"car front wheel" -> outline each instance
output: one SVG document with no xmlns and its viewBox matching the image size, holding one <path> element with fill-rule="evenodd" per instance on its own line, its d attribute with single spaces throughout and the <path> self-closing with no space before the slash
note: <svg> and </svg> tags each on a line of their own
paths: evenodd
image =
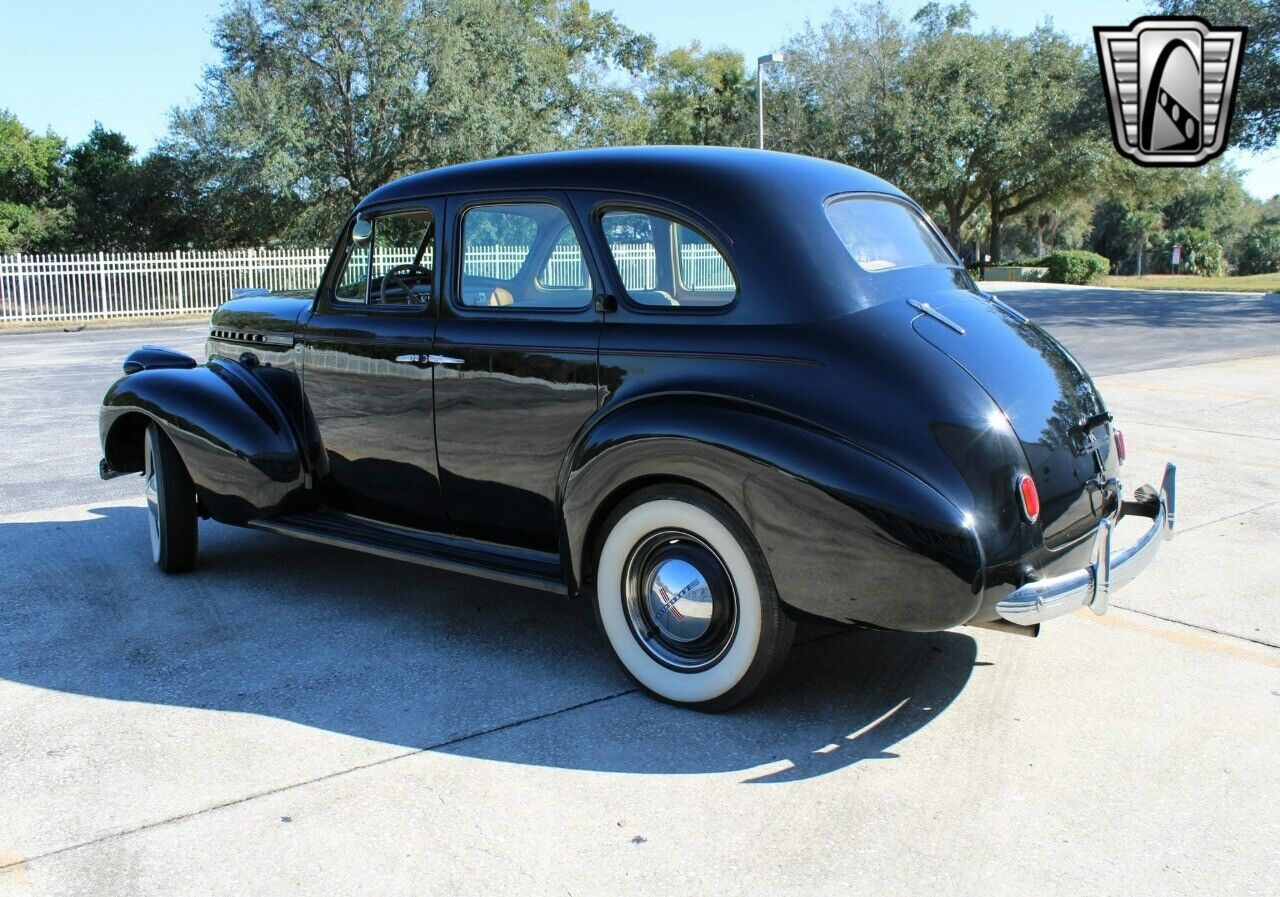
<svg viewBox="0 0 1280 897">
<path fill-rule="evenodd" d="M 707 711 L 723 710 L 743 700 L 780 668 L 794 636 L 794 622 L 784 613 L 763 555 L 749 532 L 733 512 L 719 500 L 687 486 L 660 486 L 645 488 L 621 504 L 608 519 L 596 566 L 595 611 L 600 627 L 625 671 L 647 691 L 666 701 Z"/>
<path fill-rule="evenodd" d="M 144 439 L 144 477 L 148 522 L 153 561 L 164 573 L 188 572 L 194 565 L 197 549 L 198 530 L 196 500 L 194 487 L 179 454 L 169 439 L 153 422 L 147 428 Z"/>
</svg>

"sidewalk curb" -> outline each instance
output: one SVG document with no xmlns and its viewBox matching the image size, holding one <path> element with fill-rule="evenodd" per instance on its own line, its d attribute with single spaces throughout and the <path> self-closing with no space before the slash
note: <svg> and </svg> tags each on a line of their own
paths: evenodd
<svg viewBox="0 0 1280 897">
<path fill-rule="evenodd" d="M 83 321 L 16 323 L 0 324 L 0 338 L 13 335 L 24 335 L 131 329 L 198 324 L 207 324 L 210 318 L 209 314 L 167 317 L 126 318 Z"/>
</svg>

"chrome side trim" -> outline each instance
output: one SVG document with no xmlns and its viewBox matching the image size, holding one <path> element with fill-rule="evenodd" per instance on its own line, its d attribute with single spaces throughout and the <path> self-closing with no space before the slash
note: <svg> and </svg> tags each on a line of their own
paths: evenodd
<svg viewBox="0 0 1280 897">
<path fill-rule="evenodd" d="M 983 292 L 981 294 L 993 304 L 1012 316 L 1020 323 L 1028 323 L 1030 319 L 1025 315 L 1007 303 L 1002 300 L 995 294 Z"/>
<path fill-rule="evenodd" d="M 291 336 L 250 331 L 237 331 L 221 328 L 213 328 L 210 332 L 211 339 L 258 345 L 266 345 L 286 347 L 292 347 L 295 343 L 295 339 Z"/>
<path fill-rule="evenodd" d="M 966 331 L 962 326 L 945 316 L 927 302 L 922 302 L 915 300 L 908 300 L 908 304 L 925 314 L 937 320 L 961 335 L 964 335 Z"/>
<path fill-rule="evenodd" d="M 1170 463 L 1166 465 L 1159 494 L 1149 486 L 1139 489 L 1135 497 L 1151 510 L 1152 526 L 1132 545 L 1115 553 L 1111 550 L 1114 520 L 1105 519 L 1100 523 L 1095 536 L 1093 563 L 1084 568 L 1044 580 L 1027 583 L 998 602 L 995 610 L 1003 619 L 1019 625 L 1030 626 L 1064 615 L 1081 607 L 1088 607 L 1100 615 L 1106 612 L 1111 593 L 1136 578 L 1149 564 L 1158 552 L 1161 543 L 1172 538 L 1176 508 L 1176 466 Z M 1139 516 L 1148 516 L 1141 511 L 1135 511 Z"/>
</svg>

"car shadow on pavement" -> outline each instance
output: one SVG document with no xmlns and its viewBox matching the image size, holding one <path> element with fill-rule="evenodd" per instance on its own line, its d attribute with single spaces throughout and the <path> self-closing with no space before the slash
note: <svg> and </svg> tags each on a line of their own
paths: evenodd
<svg viewBox="0 0 1280 897">
<path fill-rule="evenodd" d="M 142 507 L 114 505 L 52 518 L 0 523 L 0 554 L 10 562 L 0 573 L 0 678 L 48 689 L 106 699 L 264 715 L 375 742 L 511 763 L 597 771 L 661 774 L 745 773 L 744 782 L 782 782 L 822 775 L 864 760 L 894 758 L 903 741 L 934 721 L 962 691 L 977 663 L 975 640 L 957 632 L 914 634 L 803 627 L 801 639 L 777 680 L 738 709 L 712 717 L 647 698 L 619 671 L 585 608 L 544 594 L 213 523 L 202 523 L 199 568 L 191 574 L 167 577 L 151 566 Z"/>
</svg>

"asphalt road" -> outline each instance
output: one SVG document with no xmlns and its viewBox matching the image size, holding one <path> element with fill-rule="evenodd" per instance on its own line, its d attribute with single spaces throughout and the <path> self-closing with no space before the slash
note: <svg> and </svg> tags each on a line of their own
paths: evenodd
<svg viewBox="0 0 1280 897">
<path fill-rule="evenodd" d="M 150 566 L 137 479 L 97 481 L 96 405 L 127 350 L 146 341 L 200 353 L 202 326 L 0 336 L 0 894 L 687 893 L 948 892 L 958 894 L 1274 894 L 1280 871 L 1280 595 L 1275 584 L 1280 572 L 1280 311 L 1271 299 L 1036 289 L 1005 297 L 1059 334 L 1093 372 L 1130 438 L 1126 483 L 1156 480 L 1166 458 L 1180 464 L 1180 534 L 1104 618 L 1083 612 L 1058 621 L 1036 640 L 971 629 L 928 635 L 807 630 L 778 681 L 739 711 L 713 718 L 658 704 L 637 693 L 614 666 L 586 614 L 544 595 L 215 524 L 202 524 L 200 570 L 167 578 Z"/>
<path fill-rule="evenodd" d="M 1143 291 L 1102 288 L 1047 286 L 1035 284 L 988 282 L 983 286 L 1055 334 L 1095 376 L 1178 366 L 1280 352 L 1280 295 Z"/>
</svg>

